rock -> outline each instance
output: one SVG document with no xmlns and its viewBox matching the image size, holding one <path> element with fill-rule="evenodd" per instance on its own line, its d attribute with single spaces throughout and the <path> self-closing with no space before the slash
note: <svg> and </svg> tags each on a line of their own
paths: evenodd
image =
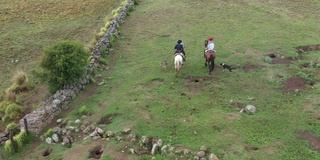
<svg viewBox="0 0 320 160">
<path fill-rule="evenodd" d="M 98 135 L 97 131 L 92 132 L 89 136 L 92 137 L 98 136 Z"/>
<path fill-rule="evenodd" d="M 187 149 L 184 149 L 183 151 L 184 155 L 187 155 L 191 153 L 191 151 Z"/>
<path fill-rule="evenodd" d="M 127 134 L 131 132 L 131 129 L 129 128 L 125 128 L 122 133 L 125 134 Z"/>
<path fill-rule="evenodd" d="M 168 146 L 166 145 L 165 145 L 161 147 L 161 153 L 167 153 Z"/>
<path fill-rule="evenodd" d="M 53 142 L 52 138 L 51 137 L 48 137 L 48 139 L 47 137 L 45 141 L 47 141 L 45 142 L 51 145 Z"/>
<path fill-rule="evenodd" d="M 146 136 L 142 136 L 141 138 L 140 145 L 147 145 L 149 141 L 149 140 Z"/>
<path fill-rule="evenodd" d="M 195 154 L 200 158 L 204 157 L 205 156 L 205 152 L 204 151 L 200 151 Z"/>
<path fill-rule="evenodd" d="M 116 139 L 118 141 L 122 141 L 123 140 L 121 136 L 117 136 Z"/>
<path fill-rule="evenodd" d="M 128 135 L 127 138 L 130 142 L 135 142 L 136 140 L 136 135 L 132 133 Z"/>
<path fill-rule="evenodd" d="M 201 146 L 200 149 L 200 151 L 202 151 L 206 152 L 207 150 L 208 149 L 204 146 Z"/>
<path fill-rule="evenodd" d="M 0 134 L 0 138 L 5 137 L 7 135 L 5 133 L 1 132 Z"/>
<path fill-rule="evenodd" d="M 157 142 L 157 144 L 160 148 L 163 144 L 163 143 L 162 139 L 159 139 Z"/>
<path fill-rule="evenodd" d="M 256 107 L 252 105 L 248 105 L 245 107 L 245 111 L 249 113 L 250 114 L 254 114 L 256 111 Z"/>
<path fill-rule="evenodd" d="M 103 129 L 102 129 L 98 127 L 96 127 L 95 131 L 98 132 L 96 133 L 102 137 L 104 133 Z"/>
<path fill-rule="evenodd" d="M 64 135 L 62 145 L 69 147 L 71 147 L 72 143 L 71 139 L 69 137 L 65 136 Z"/>
<path fill-rule="evenodd" d="M 57 119 L 56 123 L 58 124 L 62 122 L 62 119 Z"/>
<path fill-rule="evenodd" d="M 72 126 L 71 126 L 67 126 L 66 129 L 70 131 L 73 131 L 77 128 Z"/>
<path fill-rule="evenodd" d="M 81 122 L 80 118 L 79 120 L 78 118 L 75 122 L 75 124 L 79 125 Z"/>
<path fill-rule="evenodd" d="M 108 137 L 113 137 L 114 135 L 114 133 L 112 131 L 108 130 L 107 129 L 106 133 Z"/>
<path fill-rule="evenodd" d="M 52 138 L 52 139 L 55 143 L 59 142 L 59 138 L 58 134 L 54 133 L 51 138 Z"/>
<path fill-rule="evenodd" d="M 214 154 L 210 154 L 209 159 L 210 160 L 219 160 L 217 156 Z"/>
<path fill-rule="evenodd" d="M 157 144 L 153 144 L 153 146 L 151 150 L 151 155 L 155 155 L 159 150 L 159 146 Z"/>
<path fill-rule="evenodd" d="M 136 152 L 134 149 L 130 149 L 131 154 L 135 154 Z"/>
</svg>

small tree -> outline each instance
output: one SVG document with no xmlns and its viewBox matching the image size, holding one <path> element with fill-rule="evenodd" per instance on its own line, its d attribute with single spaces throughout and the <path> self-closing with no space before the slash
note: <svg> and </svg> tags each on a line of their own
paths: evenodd
<svg viewBox="0 0 320 160">
<path fill-rule="evenodd" d="M 64 85 L 79 82 L 80 79 L 84 74 L 86 70 L 85 67 L 87 63 L 87 59 L 90 53 L 85 50 L 83 45 L 73 42 L 67 41 L 63 41 L 57 43 L 51 47 L 45 48 L 45 52 L 41 63 L 41 67 L 45 70 L 48 80 L 49 88 L 52 93 L 63 87 Z"/>
</svg>

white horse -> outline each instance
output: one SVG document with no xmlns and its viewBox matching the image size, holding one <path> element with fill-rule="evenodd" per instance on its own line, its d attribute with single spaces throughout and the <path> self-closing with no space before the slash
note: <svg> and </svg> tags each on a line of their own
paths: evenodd
<svg viewBox="0 0 320 160">
<path fill-rule="evenodd" d="M 181 54 L 177 53 L 176 55 L 175 53 L 174 63 L 175 67 L 176 75 L 180 75 L 180 71 L 183 63 L 183 58 Z"/>
</svg>

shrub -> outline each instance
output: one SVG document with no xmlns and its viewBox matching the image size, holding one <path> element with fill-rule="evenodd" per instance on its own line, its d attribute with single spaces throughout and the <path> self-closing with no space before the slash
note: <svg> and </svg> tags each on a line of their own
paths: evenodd
<svg viewBox="0 0 320 160">
<path fill-rule="evenodd" d="M 5 112 L 5 116 L 2 118 L 7 117 L 4 119 L 9 120 L 14 120 L 19 118 L 21 114 L 23 107 L 15 103 L 11 103 L 11 104 L 7 106 Z M 9 119 L 6 119 L 7 118 Z"/>
<path fill-rule="evenodd" d="M 24 145 L 30 141 L 31 140 L 31 136 L 30 136 L 24 131 L 21 132 L 15 136 L 13 138 L 14 141 L 17 145 L 18 149 L 22 148 L 23 146 Z M 4 149 L 7 153 L 14 153 L 14 149 L 10 140 L 7 140 L 5 144 Z"/>
<path fill-rule="evenodd" d="M 141 0 L 134 0 L 134 5 L 139 5 L 140 1 Z"/>
<path fill-rule="evenodd" d="M 15 129 L 13 130 L 17 129 L 17 124 L 13 122 L 11 123 L 9 123 L 6 128 L 7 132 L 8 131 L 11 129 Z"/>
<path fill-rule="evenodd" d="M 48 130 L 44 135 L 46 138 L 51 137 L 52 137 L 53 133 L 54 135 L 54 130 L 51 128 L 49 129 Z"/>
<path fill-rule="evenodd" d="M 78 110 L 78 114 L 81 115 L 85 115 L 89 114 L 89 110 L 85 105 L 83 106 Z"/>
<path fill-rule="evenodd" d="M 268 56 L 265 56 L 264 61 L 265 62 L 271 64 L 272 64 L 272 58 Z"/>
<path fill-rule="evenodd" d="M 48 81 L 50 92 L 54 93 L 54 92 L 62 87 L 67 84 L 72 84 L 78 82 L 83 75 L 85 74 L 86 70 L 85 66 L 87 65 L 87 57 L 91 55 L 85 50 L 83 45 L 73 42 L 67 41 L 63 41 L 57 43 L 51 47 L 45 48 L 45 53 L 43 57 L 42 56 L 41 66 L 46 72 L 48 76 Z"/>
<path fill-rule="evenodd" d="M 27 82 L 28 80 L 27 81 L 27 76 L 25 72 L 21 71 L 17 71 L 13 77 L 12 80 L 14 83 L 15 84 L 20 86 L 21 85 Z"/>
<path fill-rule="evenodd" d="M 98 60 L 100 64 L 107 65 L 107 61 L 103 58 L 101 56 Z"/>
<path fill-rule="evenodd" d="M 6 109 L 8 105 L 9 105 L 13 102 L 6 101 L 2 101 L 0 104 L 0 112 L 5 112 Z"/>
<path fill-rule="evenodd" d="M 16 94 L 13 92 L 9 92 L 7 93 L 6 94 L 6 100 L 8 100 L 10 102 L 14 103 L 16 100 Z"/>
<path fill-rule="evenodd" d="M 22 131 L 14 137 L 15 142 L 17 143 L 19 148 L 21 148 L 24 144 L 28 143 L 29 139 L 30 139 L 26 132 L 24 131 Z"/>
<path fill-rule="evenodd" d="M 5 142 L 4 149 L 7 153 L 14 153 L 14 149 L 10 140 L 8 140 Z"/>
</svg>

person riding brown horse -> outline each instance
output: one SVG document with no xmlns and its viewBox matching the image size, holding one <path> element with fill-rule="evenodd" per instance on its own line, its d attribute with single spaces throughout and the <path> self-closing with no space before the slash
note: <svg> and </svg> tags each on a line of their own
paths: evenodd
<svg viewBox="0 0 320 160">
<path fill-rule="evenodd" d="M 205 66 L 209 66 L 209 73 L 210 75 L 212 71 L 213 71 L 215 63 L 214 65 L 214 63 L 215 57 L 216 59 L 216 53 L 214 49 L 213 51 L 214 46 L 213 42 L 213 38 L 209 38 L 208 40 L 205 40 L 205 45 L 206 49 L 204 51 L 204 57 L 206 61 L 205 62 Z M 211 41 L 211 45 L 210 43 Z"/>
</svg>

